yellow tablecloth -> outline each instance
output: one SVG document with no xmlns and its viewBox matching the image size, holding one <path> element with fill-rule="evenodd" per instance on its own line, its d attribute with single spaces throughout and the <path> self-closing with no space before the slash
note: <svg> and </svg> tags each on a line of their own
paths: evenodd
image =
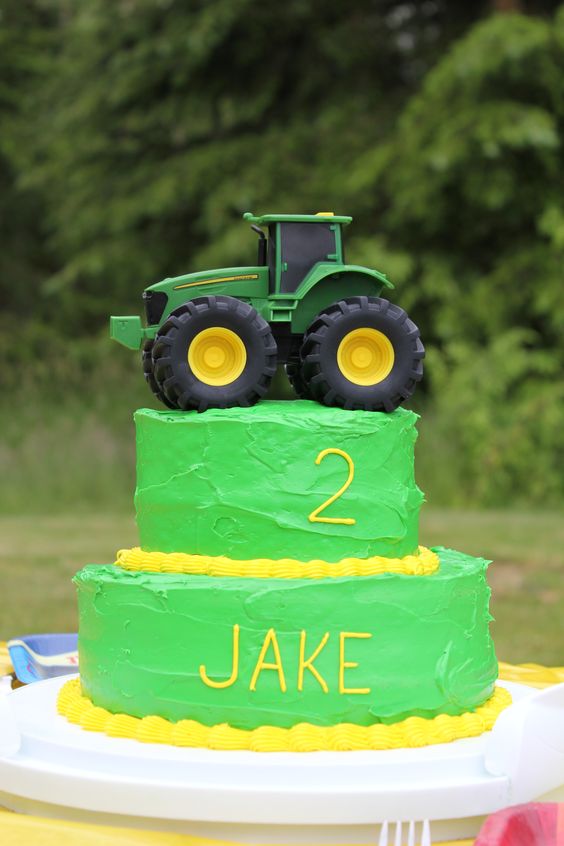
<svg viewBox="0 0 564 846">
<path fill-rule="evenodd" d="M 0 843 L 4 846 L 142 846 L 142 844 L 153 844 L 153 846 L 235 846 L 231 843 L 192 837 L 187 835 L 152 832 L 68 822 L 34 817 L 27 817 L 0 811 Z M 447 843 L 443 842 L 440 846 L 472 846 L 472 839 Z M 375 838 L 377 833 L 375 826 Z"/>
<path fill-rule="evenodd" d="M 0 809 L 0 846 L 142 846 L 142 844 L 154 844 L 160 846 L 233 846 L 235 844 L 184 835 L 117 828 L 19 815 Z M 500 661 L 500 679 L 522 683 L 539 688 L 543 688 L 564 681 L 564 667 L 549 668 L 536 664 L 511 665 Z M 5 675 L 12 671 L 5 643 L 0 643 L 0 675 Z M 465 840 L 454 843 L 444 843 L 440 846 L 472 846 L 473 840 Z"/>
<path fill-rule="evenodd" d="M 0 642 L 0 676 L 11 674 L 13 670 L 9 657 L 8 649 L 5 642 Z"/>
<path fill-rule="evenodd" d="M 532 663 L 513 665 L 499 661 L 499 678 L 506 681 L 515 682 L 538 688 L 544 688 L 564 682 L 564 667 L 546 667 L 538 664 Z"/>
<path fill-rule="evenodd" d="M 224 846 L 218 841 L 211 841 L 186 835 L 151 832 L 78 823 L 34 817 L 23 816 L 0 810 L 0 843 L 4 846 L 142 846 L 142 844 L 154 844 L 160 846 Z"/>
</svg>

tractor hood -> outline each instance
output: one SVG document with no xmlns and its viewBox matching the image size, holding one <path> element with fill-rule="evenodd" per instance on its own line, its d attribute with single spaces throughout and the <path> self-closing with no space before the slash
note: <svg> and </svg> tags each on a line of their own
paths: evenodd
<svg viewBox="0 0 564 846">
<path fill-rule="evenodd" d="M 189 300 L 204 296 L 225 295 L 252 301 L 268 297 L 268 268 L 263 266 L 245 266 L 243 267 L 227 267 L 192 273 L 165 279 L 147 288 L 144 294 L 147 316 L 151 313 L 150 302 L 155 299 L 159 300 L 159 314 L 152 313 L 156 320 L 148 320 L 149 324 L 162 323 L 171 312 Z"/>
<path fill-rule="evenodd" d="M 146 291 L 170 292 L 184 290 L 205 285 L 221 285 L 233 282 L 243 282 L 256 280 L 265 272 L 266 268 L 254 266 L 247 266 L 243 267 L 228 267 L 191 273 L 176 277 L 169 277 L 159 282 L 147 287 Z"/>
</svg>

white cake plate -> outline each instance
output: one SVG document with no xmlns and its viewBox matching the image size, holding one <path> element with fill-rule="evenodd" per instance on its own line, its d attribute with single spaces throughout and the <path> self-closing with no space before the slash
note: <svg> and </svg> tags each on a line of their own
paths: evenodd
<svg viewBox="0 0 564 846">
<path fill-rule="evenodd" d="M 56 713 L 57 694 L 69 676 L 31 684 L 0 698 L 0 805 L 21 812 L 77 820 L 178 832 L 246 843 L 377 843 L 381 822 L 431 819 L 432 843 L 475 835 L 485 815 L 509 805 L 540 798 L 564 800 L 564 684 L 541 691 L 505 682 L 515 702 L 500 716 L 493 731 L 483 736 L 423 748 L 375 752 L 259 753 L 187 749 L 114 738 L 80 729 Z"/>
</svg>

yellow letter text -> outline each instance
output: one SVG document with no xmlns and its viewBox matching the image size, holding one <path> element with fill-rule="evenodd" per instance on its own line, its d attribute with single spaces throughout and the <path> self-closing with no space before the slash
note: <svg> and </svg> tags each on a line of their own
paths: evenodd
<svg viewBox="0 0 564 846">
<path fill-rule="evenodd" d="M 211 680 L 207 675 L 204 663 L 200 665 L 199 670 L 200 677 L 207 686 L 214 688 L 222 689 L 227 688 L 234 684 L 238 677 L 239 657 L 239 636 L 240 626 L 236 623 L 233 627 L 232 664 L 232 671 L 230 676 L 227 680 L 219 682 Z"/>
<path fill-rule="evenodd" d="M 358 667 L 358 662 L 345 661 L 345 643 L 346 639 L 368 639 L 372 637 L 372 633 L 346 632 L 340 632 L 339 651 L 339 692 L 349 694 L 366 694 L 370 693 L 371 688 L 345 688 L 344 673 L 346 668 L 353 668 Z"/>
<path fill-rule="evenodd" d="M 256 684 L 261 671 L 267 669 L 272 670 L 276 670 L 278 673 L 280 688 L 282 692 L 286 692 L 286 684 L 279 647 L 275 632 L 272 627 L 267 633 L 264 640 L 258 660 L 251 679 L 250 690 L 256 690 Z M 275 663 L 269 662 L 265 662 L 265 656 L 271 644 L 272 646 L 275 659 Z"/>
<path fill-rule="evenodd" d="M 308 659 L 305 659 L 305 654 L 306 632 L 302 630 L 300 636 L 299 666 L 298 677 L 298 690 L 303 691 L 303 681 L 305 669 L 308 669 L 316 679 L 325 693 L 328 693 L 328 685 L 314 666 L 313 663 L 320 653 L 326 644 L 329 638 L 329 632 L 325 633 L 321 641 Z"/>
<path fill-rule="evenodd" d="M 330 448 L 320 451 L 314 463 L 318 466 L 327 455 L 338 455 L 345 459 L 348 466 L 348 476 L 346 481 L 339 490 L 323 503 L 311 512 L 308 518 L 310 522 L 337 524 L 354 525 L 356 522 L 355 518 L 343 517 L 320 517 L 321 512 L 337 500 L 345 492 L 352 482 L 354 477 L 354 464 L 350 455 L 341 449 L 333 448 Z"/>
</svg>

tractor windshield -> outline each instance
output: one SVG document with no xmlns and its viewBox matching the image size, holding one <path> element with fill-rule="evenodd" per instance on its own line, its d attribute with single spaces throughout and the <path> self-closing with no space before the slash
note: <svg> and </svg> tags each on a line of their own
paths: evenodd
<svg viewBox="0 0 564 846">
<path fill-rule="evenodd" d="M 281 266 L 280 293 L 294 292 L 316 262 L 337 261 L 336 228 L 335 224 L 317 222 L 313 223 L 291 222 L 281 223 Z"/>
</svg>

